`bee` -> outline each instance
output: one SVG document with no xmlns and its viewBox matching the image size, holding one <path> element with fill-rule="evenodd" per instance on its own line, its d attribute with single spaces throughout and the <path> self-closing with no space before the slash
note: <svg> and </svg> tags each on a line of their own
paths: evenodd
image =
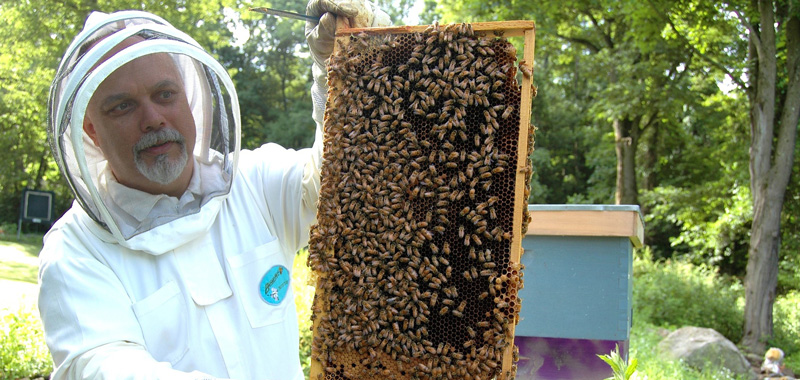
<svg viewBox="0 0 800 380">
<path fill-rule="evenodd" d="M 531 78 L 532 76 L 532 68 L 525 60 L 521 60 L 518 66 L 519 69 L 522 73 L 525 78 Z"/>
<path fill-rule="evenodd" d="M 451 201 L 449 202 L 453 202 L 456 201 L 458 196 L 458 192 L 454 191 L 448 194 L 443 194 Z"/>
<path fill-rule="evenodd" d="M 417 365 L 418 369 L 424 373 L 426 373 L 430 372 L 430 368 L 424 364 L 422 363 L 418 363 Z"/>
<path fill-rule="evenodd" d="M 468 257 L 471 260 L 475 260 L 476 258 L 476 252 L 474 248 L 470 248 L 469 250 Z"/>
<path fill-rule="evenodd" d="M 501 93 L 497 92 L 494 92 L 490 95 L 494 98 L 498 100 L 502 101 L 505 99 L 505 95 Z"/>
</svg>

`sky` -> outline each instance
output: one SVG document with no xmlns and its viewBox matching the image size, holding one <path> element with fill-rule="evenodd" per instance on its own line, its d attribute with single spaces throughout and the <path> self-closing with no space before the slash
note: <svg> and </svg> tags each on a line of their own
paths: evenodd
<svg viewBox="0 0 800 380">
<path fill-rule="evenodd" d="M 409 25 L 419 25 L 419 14 L 423 11 L 424 7 L 424 0 L 416 0 L 414 4 L 410 10 L 408 15 L 404 19 L 404 24 Z"/>
</svg>

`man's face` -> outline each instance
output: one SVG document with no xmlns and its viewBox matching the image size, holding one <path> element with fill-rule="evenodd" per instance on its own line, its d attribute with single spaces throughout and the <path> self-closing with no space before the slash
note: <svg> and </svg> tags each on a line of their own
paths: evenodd
<svg viewBox="0 0 800 380">
<path fill-rule="evenodd" d="M 103 81 L 90 100 L 84 122 L 84 130 L 104 154 L 116 179 L 123 185 L 153 194 L 166 194 L 179 197 L 186 189 L 191 178 L 193 164 L 192 155 L 196 134 L 194 120 L 185 94 L 184 85 L 174 61 L 166 53 L 147 55 L 136 59 L 119 68 Z"/>
</svg>

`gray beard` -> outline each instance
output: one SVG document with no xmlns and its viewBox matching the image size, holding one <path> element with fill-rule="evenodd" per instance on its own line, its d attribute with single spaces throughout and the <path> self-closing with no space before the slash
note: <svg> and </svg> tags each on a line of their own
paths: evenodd
<svg viewBox="0 0 800 380">
<path fill-rule="evenodd" d="M 185 141 L 184 137 L 174 129 L 163 128 L 144 135 L 134 147 L 134 162 L 139 172 L 150 181 L 163 185 L 169 184 L 175 181 L 183 171 L 188 161 L 188 154 L 186 150 Z M 175 160 L 171 160 L 167 154 L 158 155 L 152 165 L 148 165 L 141 157 L 139 152 L 150 147 L 168 142 L 169 141 L 177 142 L 181 149 L 181 154 L 179 158 Z"/>
</svg>

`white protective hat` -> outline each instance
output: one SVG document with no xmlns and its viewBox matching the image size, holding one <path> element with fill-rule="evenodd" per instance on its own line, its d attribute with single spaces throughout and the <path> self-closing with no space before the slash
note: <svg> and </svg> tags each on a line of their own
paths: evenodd
<svg viewBox="0 0 800 380">
<path fill-rule="evenodd" d="M 209 201 L 227 196 L 233 179 L 240 146 L 240 117 L 238 99 L 232 82 L 226 70 L 193 39 L 158 16 L 142 11 L 123 11 L 110 14 L 94 12 L 87 18 L 84 28 L 68 47 L 51 86 L 49 104 L 49 140 L 56 162 L 79 203 L 89 216 L 122 242 L 151 229 L 189 214 L 197 213 Z M 158 53 L 169 53 L 181 74 L 196 128 L 194 159 L 203 166 L 218 168 L 219 174 L 214 181 L 204 181 L 201 199 L 196 206 L 179 214 L 148 220 L 133 226 L 124 222 L 99 186 L 99 179 L 106 161 L 100 149 L 83 130 L 83 120 L 90 99 L 102 82 L 119 67 L 139 57 Z M 130 45 L 110 57 L 103 57 L 118 45 L 132 36 L 142 37 L 144 41 Z"/>
</svg>

